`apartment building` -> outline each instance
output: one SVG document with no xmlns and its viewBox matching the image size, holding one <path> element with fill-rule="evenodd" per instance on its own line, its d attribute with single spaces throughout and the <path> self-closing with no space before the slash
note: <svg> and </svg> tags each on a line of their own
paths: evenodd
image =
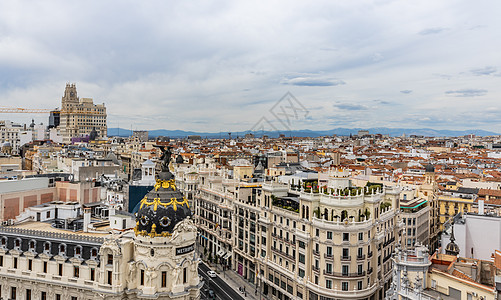
<svg viewBox="0 0 501 300">
<path fill-rule="evenodd" d="M 228 177 L 226 171 L 208 168 L 200 170 L 195 212 L 196 223 L 199 228 L 201 245 L 212 255 L 219 258 L 245 279 L 255 284 L 259 292 L 269 299 L 383 299 L 383 292 L 388 286 L 392 267 L 390 259 L 395 243 L 399 240 L 403 224 L 400 220 L 397 202 L 399 192 L 379 186 L 365 187 L 353 187 L 346 171 L 331 171 L 327 186 L 320 187 L 309 181 L 302 186 L 292 186 L 274 181 L 258 181 L 252 177 L 237 181 Z"/>
</svg>

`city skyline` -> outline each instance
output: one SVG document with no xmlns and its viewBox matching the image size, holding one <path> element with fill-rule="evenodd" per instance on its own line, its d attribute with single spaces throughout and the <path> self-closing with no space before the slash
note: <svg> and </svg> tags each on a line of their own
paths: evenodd
<svg viewBox="0 0 501 300">
<path fill-rule="evenodd" d="M 79 97 L 92 97 L 95 103 L 105 103 L 108 110 L 108 126 L 138 129 L 172 129 L 213 132 L 250 130 L 288 91 L 309 111 L 307 117 L 295 119 L 290 129 L 326 130 L 339 127 L 431 128 L 456 130 L 479 129 L 501 132 L 501 111 L 496 101 L 501 93 L 498 84 L 501 74 L 497 52 L 500 21 L 495 15 L 500 4 L 493 1 L 474 3 L 467 1 L 453 1 L 410 3 L 399 1 L 358 1 L 354 3 L 311 3 L 277 1 L 265 3 L 175 3 L 153 2 L 143 3 L 101 2 L 71 3 L 51 1 L 40 3 L 3 3 L 0 12 L 0 60 L 2 80 L 0 87 L 1 106 L 33 108 L 59 108 L 65 82 L 76 83 Z M 33 117 L 3 114 L 1 118 L 16 121 Z M 35 115 L 35 121 L 47 123 L 48 115 Z"/>
</svg>

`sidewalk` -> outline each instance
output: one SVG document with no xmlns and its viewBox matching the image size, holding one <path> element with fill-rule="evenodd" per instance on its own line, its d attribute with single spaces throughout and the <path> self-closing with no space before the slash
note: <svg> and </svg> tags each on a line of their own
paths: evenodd
<svg viewBox="0 0 501 300">
<path fill-rule="evenodd" d="M 240 276 L 234 271 L 230 270 L 227 270 L 223 272 L 221 268 L 211 265 L 210 267 L 218 273 L 219 277 L 225 281 L 229 286 L 239 293 L 242 298 L 247 299 L 255 300 L 259 300 L 259 292 L 255 296 L 256 286 L 248 282 Z M 239 288 L 245 287 L 246 295 L 240 292 Z"/>
</svg>

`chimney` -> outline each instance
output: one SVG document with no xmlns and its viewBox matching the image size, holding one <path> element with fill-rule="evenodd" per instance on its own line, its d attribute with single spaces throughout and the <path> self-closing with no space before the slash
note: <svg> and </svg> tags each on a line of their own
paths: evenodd
<svg viewBox="0 0 501 300">
<path fill-rule="evenodd" d="M 479 200 L 478 203 L 478 214 L 480 215 L 484 215 L 484 200 Z"/>
<path fill-rule="evenodd" d="M 83 230 L 84 232 L 88 232 L 88 228 L 90 224 L 91 218 L 91 209 L 89 208 L 84 208 L 84 217 Z"/>
</svg>

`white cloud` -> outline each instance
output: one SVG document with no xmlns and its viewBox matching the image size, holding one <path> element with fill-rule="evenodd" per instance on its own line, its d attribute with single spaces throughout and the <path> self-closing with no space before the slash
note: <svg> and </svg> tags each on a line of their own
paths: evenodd
<svg viewBox="0 0 501 300">
<path fill-rule="evenodd" d="M 80 96 L 93 97 L 96 103 L 106 102 L 109 114 L 109 125 L 145 129 L 165 128 L 207 131 L 230 130 L 247 130 L 289 90 L 307 107 L 323 107 L 323 110 L 312 110 L 312 118 L 297 125 L 307 128 L 327 129 L 333 124 L 343 122 L 348 126 L 392 126 L 405 127 L 419 126 L 426 122 L 438 128 L 481 126 L 489 130 L 493 126 L 482 121 L 482 107 L 496 107 L 500 94 L 496 73 L 500 40 L 496 38 L 501 21 L 497 16 L 501 3 L 490 1 L 490 9 L 486 10 L 470 1 L 453 0 L 416 2 L 408 1 L 371 1 L 326 2 L 313 4 L 302 1 L 237 2 L 233 1 L 177 2 L 91 1 L 79 2 L 57 1 L 29 2 L 19 1 L 2 3 L 0 17 L 0 106 L 59 107 L 65 82 L 76 82 Z M 423 110 L 437 110 L 447 107 L 447 118 L 428 116 Z M 479 111 L 460 122 L 448 122 L 455 117 L 473 111 Z M 376 108 L 367 99 L 382 99 L 392 105 L 380 105 Z M 347 118 L 341 116 L 348 110 L 358 110 Z M 481 106 L 465 100 L 481 98 Z M 489 92 L 472 93 L 471 87 Z M 461 101 L 456 96 L 466 97 L 471 95 L 483 97 L 470 97 Z M 405 118 L 410 112 L 417 115 L 412 118 Z M 21 118 L 15 114 L 3 118 Z"/>
</svg>

